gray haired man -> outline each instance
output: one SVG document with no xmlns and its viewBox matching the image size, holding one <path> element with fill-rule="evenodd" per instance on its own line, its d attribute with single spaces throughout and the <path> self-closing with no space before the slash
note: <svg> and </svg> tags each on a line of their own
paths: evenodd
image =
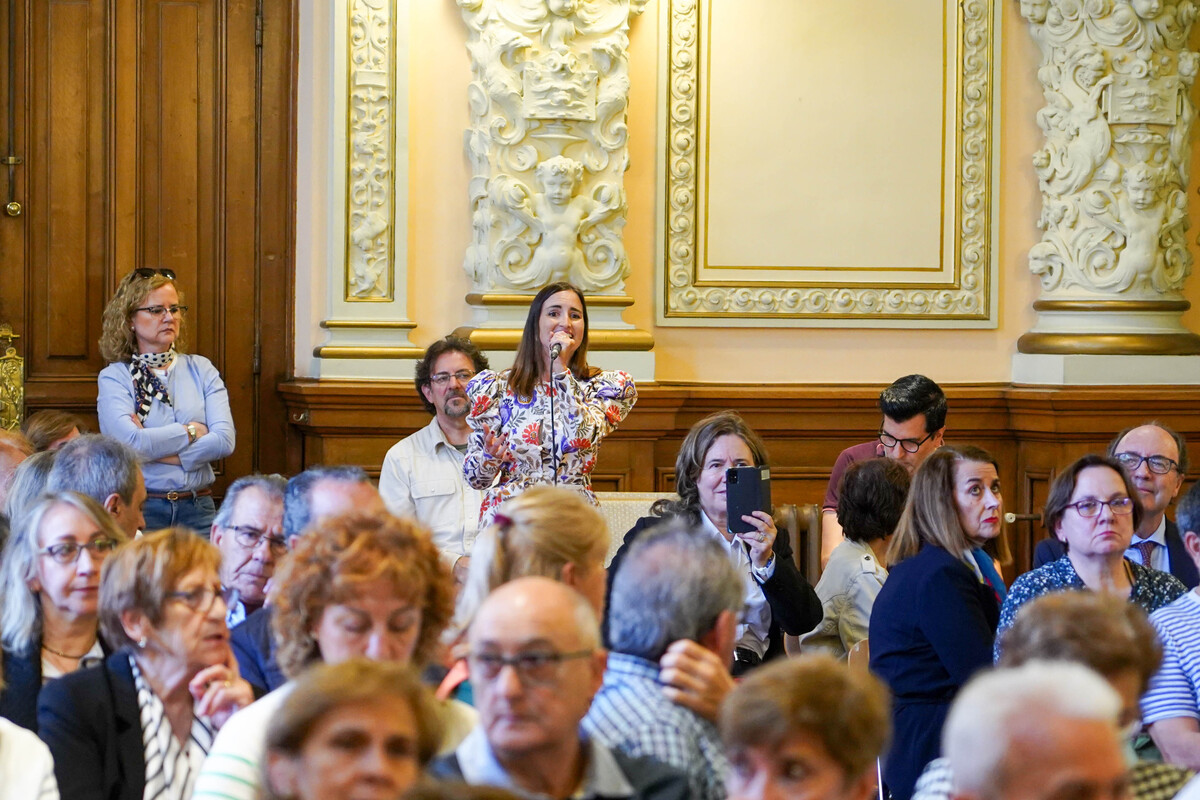
<svg viewBox="0 0 1200 800">
<path fill-rule="evenodd" d="M 666 523 L 637 540 L 632 546 L 613 582 L 609 612 L 610 651 L 602 685 L 582 725 L 600 743 L 629 756 L 650 757 L 683 771 L 688 777 L 692 795 L 699 800 L 723 800 L 728 766 L 718 731 L 714 723 L 667 699 L 659 682 L 659 661 L 671 643 L 681 639 L 692 640 L 715 653 L 727 665 L 732 662 L 739 613 L 743 605 L 744 583 L 723 548 L 701 531 L 692 530 L 680 520 Z"/>
<path fill-rule="evenodd" d="M 46 488 L 47 492 L 74 491 L 90 496 L 105 507 L 119 527 L 132 539 L 145 524 L 141 509 L 147 496 L 139 458 L 135 451 L 113 438 L 99 434 L 78 436 L 60 448 L 48 477 Z"/>
<path fill-rule="evenodd" d="M 212 524 L 210 540 L 221 552 L 220 577 L 227 607 L 226 623 L 231 628 L 265 604 L 268 581 L 273 577 L 276 560 L 286 553 L 287 547 L 282 531 L 284 494 L 287 483 L 281 475 L 252 474 L 238 479 L 230 485 Z"/>
</svg>

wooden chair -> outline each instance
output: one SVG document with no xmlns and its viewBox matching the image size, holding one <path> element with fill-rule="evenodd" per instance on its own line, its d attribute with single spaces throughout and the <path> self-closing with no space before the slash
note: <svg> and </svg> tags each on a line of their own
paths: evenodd
<svg viewBox="0 0 1200 800">
<path fill-rule="evenodd" d="M 774 517 L 777 527 L 784 527 L 789 531 L 793 552 L 793 558 L 797 568 L 814 587 L 821 575 L 820 507 L 816 504 L 782 504 L 776 506 Z M 801 648 L 798 636 L 787 635 L 784 640 L 785 652 L 789 655 L 798 655 Z"/>
</svg>

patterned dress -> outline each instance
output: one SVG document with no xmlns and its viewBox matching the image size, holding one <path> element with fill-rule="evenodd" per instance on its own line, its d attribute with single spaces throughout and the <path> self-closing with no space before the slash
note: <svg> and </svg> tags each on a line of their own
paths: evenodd
<svg viewBox="0 0 1200 800">
<path fill-rule="evenodd" d="M 1076 571 L 1067 554 L 1056 561 L 1048 563 L 1018 577 L 1009 591 L 1002 608 L 994 648 L 995 659 L 999 659 L 1002 643 L 1002 633 L 1011 626 L 1020 607 L 1042 595 L 1069 590 L 1087 590 L 1088 588 Z M 1149 614 L 1172 602 L 1187 591 L 1186 587 L 1174 576 L 1125 559 L 1132 576 L 1132 586 L 1129 601 L 1139 606 Z"/>
<path fill-rule="evenodd" d="M 553 376 L 553 382 L 538 384 L 531 399 L 521 400 L 508 386 L 509 373 L 481 370 L 466 387 L 472 405 L 467 419 L 471 429 L 463 472 L 470 485 L 484 491 L 479 528 L 490 525 L 498 505 L 535 484 L 558 484 L 579 490 L 593 505 L 598 504 L 589 483 L 601 440 L 623 420 L 636 402 L 637 394 L 632 377 L 621 371 L 604 371 L 590 379 L 578 380 L 568 371 Z M 483 446 L 486 432 L 506 436 L 512 462 L 489 457 Z M 551 414 L 551 394 L 553 398 L 553 426 Z"/>
</svg>

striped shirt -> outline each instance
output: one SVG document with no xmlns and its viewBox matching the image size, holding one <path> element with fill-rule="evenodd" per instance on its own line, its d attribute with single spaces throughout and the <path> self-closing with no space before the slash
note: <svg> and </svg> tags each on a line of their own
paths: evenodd
<svg viewBox="0 0 1200 800">
<path fill-rule="evenodd" d="M 609 656 L 602 686 L 582 724 L 588 735 L 602 744 L 627 756 L 652 758 L 686 773 L 695 800 L 724 800 L 726 793 L 724 783 L 729 767 L 716 727 L 709 721 L 667 699 L 658 681 L 659 664 L 634 656 L 613 652 Z"/>
<path fill-rule="evenodd" d="M 1183 717 L 1200 719 L 1200 598 L 1193 592 L 1189 592 L 1177 600 L 1153 613 L 1150 619 L 1157 631 L 1163 647 L 1163 660 L 1159 671 L 1152 679 L 1148 690 L 1142 700 L 1142 714 L 1144 723 L 1149 724 L 1165 719 Z"/>
<path fill-rule="evenodd" d="M 162 703 L 142 674 L 134 657 L 130 656 L 140 715 L 145 764 L 145 777 L 144 800 L 187 800 L 191 798 L 196 777 L 212 744 L 214 735 L 212 728 L 203 718 L 193 715 L 188 742 L 181 743 L 175 735 Z"/>
</svg>

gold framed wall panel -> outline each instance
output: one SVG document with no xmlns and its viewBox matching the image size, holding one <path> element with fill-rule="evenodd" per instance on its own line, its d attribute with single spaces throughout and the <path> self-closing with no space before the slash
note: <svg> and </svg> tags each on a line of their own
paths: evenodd
<svg viewBox="0 0 1200 800">
<path fill-rule="evenodd" d="M 946 21 L 942 96 L 947 100 L 938 123 L 943 128 L 940 256 L 927 265 L 878 263 L 832 268 L 813 263 L 782 267 L 771 264 L 727 263 L 713 268 L 707 258 L 708 208 L 707 73 L 711 37 L 719 26 L 708 26 L 712 5 L 734 0 L 663 0 L 660 31 L 665 40 L 659 82 L 659 157 L 657 323 L 678 326 L 710 325 L 747 326 L 922 328 L 985 328 L 997 326 L 998 272 L 995 233 L 996 159 L 993 144 L 996 111 L 993 101 L 998 83 L 998 10 L 996 0 L 939 0 Z M 863 236 L 870 235 L 870 219 L 863 219 Z M 874 30 L 869 19 L 859 23 L 864 31 Z M 894 203 L 904 202 L 903 193 L 897 193 Z"/>
</svg>

